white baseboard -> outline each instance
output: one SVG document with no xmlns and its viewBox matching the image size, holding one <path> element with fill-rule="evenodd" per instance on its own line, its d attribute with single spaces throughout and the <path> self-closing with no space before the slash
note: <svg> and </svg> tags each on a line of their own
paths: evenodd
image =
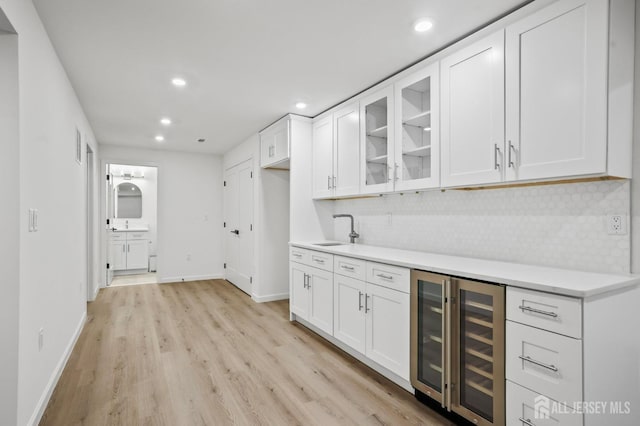
<svg viewBox="0 0 640 426">
<path fill-rule="evenodd" d="M 175 283 L 191 281 L 207 280 L 218 279 L 224 279 L 224 274 L 215 274 L 213 275 L 197 275 L 177 277 L 164 277 L 159 280 L 159 283 Z"/>
<path fill-rule="evenodd" d="M 255 302 L 260 303 L 289 299 L 289 294 L 288 292 L 286 293 L 275 294 L 263 296 L 259 296 L 255 294 L 252 294 L 252 298 Z"/>
<path fill-rule="evenodd" d="M 48 404 L 53 392 L 74 348 L 77 341 L 86 322 L 87 314 L 85 310 L 80 321 L 64 353 L 52 375 L 38 403 L 34 412 L 29 420 L 28 425 L 38 425 Z"/>
</svg>

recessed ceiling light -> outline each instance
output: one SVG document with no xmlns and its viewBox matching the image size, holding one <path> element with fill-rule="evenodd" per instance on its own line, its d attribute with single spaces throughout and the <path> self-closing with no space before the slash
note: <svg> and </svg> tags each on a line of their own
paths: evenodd
<svg viewBox="0 0 640 426">
<path fill-rule="evenodd" d="M 186 86 L 187 83 L 185 82 L 187 81 L 182 78 L 173 78 L 171 81 L 174 86 L 181 87 Z"/>
<path fill-rule="evenodd" d="M 295 104 L 296 108 L 301 109 L 305 109 L 307 106 L 307 104 L 303 102 L 299 102 Z"/>
<path fill-rule="evenodd" d="M 429 30 L 433 27 L 433 23 L 429 20 L 424 18 L 419 20 L 414 24 L 414 30 L 417 32 L 425 32 Z"/>
<path fill-rule="evenodd" d="M 155 138 L 156 141 L 160 142 L 164 141 L 165 138 L 161 135 L 157 135 Z"/>
<path fill-rule="evenodd" d="M 167 126 L 171 124 L 172 123 L 171 119 L 167 118 L 163 118 L 160 120 L 161 124 L 162 124 Z"/>
</svg>

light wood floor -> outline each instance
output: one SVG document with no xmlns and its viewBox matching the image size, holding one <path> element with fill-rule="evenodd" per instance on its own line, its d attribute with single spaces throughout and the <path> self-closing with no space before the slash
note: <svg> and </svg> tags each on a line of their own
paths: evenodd
<svg viewBox="0 0 640 426">
<path fill-rule="evenodd" d="M 413 396 L 300 325 L 288 322 L 288 305 L 287 301 L 257 304 L 226 281 L 211 280 L 176 284 L 132 286 L 103 289 L 88 309 L 88 320 L 41 421 L 41 425 L 247 425 L 262 424 L 275 425 L 410 424 L 447 425 L 451 424 L 415 400 Z"/>
</svg>

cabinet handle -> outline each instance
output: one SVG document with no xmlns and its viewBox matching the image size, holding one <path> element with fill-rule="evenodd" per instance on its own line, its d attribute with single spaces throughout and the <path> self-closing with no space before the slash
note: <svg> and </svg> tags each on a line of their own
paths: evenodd
<svg viewBox="0 0 640 426">
<path fill-rule="evenodd" d="M 354 271 L 355 269 L 356 268 L 346 265 L 341 265 L 340 268 L 349 271 Z"/>
<path fill-rule="evenodd" d="M 517 357 L 523 360 L 542 367 L 557 373 L 558 369 L 558 368 L 551 364 L 547 364 L 536 360 L 528 356 L 524 356 L 520 355 Z"/>
<path fill-rule="evenodd" d="M 301 258 L 302 256 L 302 254 L 298 253 L 294 253 L 296 252 L 292 253 L 292 257 L 293 256 L 297 258 Z"/>
<path fill-rule="evenodd" d="M 303 277 L 303 287 L 306 288 L 307 288 L 307 274 L 304 274 Z"/>
<path fill-rule="evenodd" d="M 528 426 L 537 426 L 533 423 L 532 423 L 530 419 L 525 419 L 521 417 L 518 420 L 523 424 L 527 425 Z"/>
<path fill-rule="evenodd" d="M 323 264 L 326 262 L 322 259 L 316 258 L 314 256 L 313 261 L 317 263 Z"/>
<path fill-rule="evenodd" d="M 554 312 L 541 310 L 522 305 L 518 306 L 523 312 L 526 311 L 530 312 L 544 315 L 556 318 L 558 317 L 558 314 Z"/>
<path fill-rule="evenodd" d="M 331 176 L 326 177 L 328 178 L 327 183 L 327 189 L 330 190 L 331 188 Z"/>
<path fill-rule="evenodd" d="M 307 289 L 310 289 L 311 288 L 310 281 L 311 275 L 307 274 Z"/>
<path fill-rule="evenodd" d="M 498 154 L 500 153 L 500 149 L 497 144 L 494 144 L 494 168 L 495 170 L 499 170 L 500 168 L 500 166 L 498 162 Z"/>
<path fill-rule="evenodd" d="M 361 311 L 363 307 L 362 303 L 362 299 L 363 293 L 359 291 L 359 311 Z"/>
<path fill-rule="evenodd" d="M 370 310 L 369 305 L 368 301 L 370 296 L 367 294 L 365 294 L 365 313 L 368 313 L 371 309 Z"/>
<path fill-rule="evenodd" d="M 399 180 L 398 171 L 399 167 L 398 163 L 395 163 L 394 170 L 394 181 L 398 181 Z"/>
<path fill-rule="evenodd" d="M 123 243 L 122 248 L 123 253 L 126 252 L 125 243 L 124 245 Z"/>
<path fill-rule="evenodd" d="M 389 164 L 388 167 L 388 182 L 391 182 L 393 178 L 392 179 L 393 174 L 393 170 L 391 166 Z"/>
<path fill-rule="evenodd" d="M 389 280 L 393 280 L 393 276 L 380 273 L 378 274 L 376 274 L 376 276 L 381 278 Z"/>
<path fill-rule="evenodd" d="M 511 168 L 511 167 L 515 168 L 515 164 L 512 159 L 512 152 L 513 150 L 515 156 L 515 148 L 512 143 L 510 139 L 508 142 L 508 167 Z"/>
</svg>

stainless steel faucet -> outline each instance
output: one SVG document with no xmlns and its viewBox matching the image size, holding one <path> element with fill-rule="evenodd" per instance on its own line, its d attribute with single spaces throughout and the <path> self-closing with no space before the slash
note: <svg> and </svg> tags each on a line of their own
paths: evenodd
<svg viewBox="0 0 640 426">
<path fill-rule="evenodd" d="M 354 227 L 354 219 L 352 215 L 350 214 L 335 214 L 334 213 L 333 218 L 343 217 L 347 217 L 350 218 L 351 224 L 351 232 L 349 233 L 350 243 L 354 244 L 355 243 L 355 239 L 360 237 L 358 233 L 355 232 Z"/>
</svg>

